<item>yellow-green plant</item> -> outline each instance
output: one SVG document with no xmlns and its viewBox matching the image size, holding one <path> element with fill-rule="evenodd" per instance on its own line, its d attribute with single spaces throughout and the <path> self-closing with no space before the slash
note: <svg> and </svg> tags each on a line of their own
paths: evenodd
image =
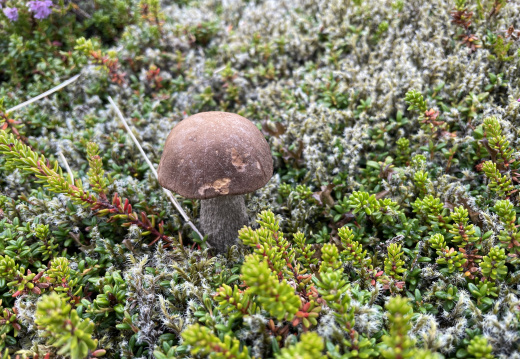
<svg viewBox="0 0 520 359">
<path fill-rule="evenodd" d="M 406 269 L 402 266 L 405 264 L 402 258 L 404 253 L 401 248 L 401 244 L 393 243 L 388 246 L 388 252 L 387 256 L 384 261 L 384 269 L 386 274 L 396 280 L 402 279 L 402 274 L 406 272 Z"/>
<path fill-rule="evenodd" d="M 437 255 L 439 256 L 436 261 L 437 263 L 442 265 L 446 265 L 449 273 L 452 273 L 456 271 L 463 271 L 464 269 L 463 265 L 468 261 L 464 258 L 464 254 L 454 249 L 447 246 L 443 234 L 438 233 L 433 235 L 429 240 L 431 247 L 436 250 Z"/>
<path fill-rule="evenodd" d="M 65 355 L 73 359 L 83 359 L 89 356 L 101 356 L 105 354 L 105 350 L 101 349 L 95 350 L 99 340 L 91 338 L 95 324 L 89 319 L 81 319 L 76 311 L 71 309 L 71 306 L 64 301 L 57 293 L 54 292 L 49 295 L 44 296 L 37 302 L 36 319 L 36 323 L 46 332 L 47 342 L 58 348 L 59 355 Z"/>
<path fill-rule="evenodd" d="M 484 276 L 494 281 L 499 280 L 503 280 L 507 274 L 508 270 L 506 264 L 506 256 L 504 248 L 492 247 L 488 255 L 484 256 L 480 265 L 481 270 Z"/>
<path fill-rule="evenodd" d="M 453 234 L 452 242 L 459 244 L 461 246 L 465 246 L 473 243 L 479 240 L 479 238 L 476 234 L 473 224 L 468 224 L 469 219 L 468 216 L 468 211 L 462 206 L 454 208 L 454 209 L 450 216 L 453 223 L 449 232 Z"/>
</svg>

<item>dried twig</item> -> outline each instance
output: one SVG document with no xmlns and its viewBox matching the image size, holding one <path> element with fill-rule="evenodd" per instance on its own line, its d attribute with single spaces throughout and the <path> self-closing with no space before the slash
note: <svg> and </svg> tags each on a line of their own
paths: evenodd
<svg viewBox="0 0 520 359">
<path fill-rule="evenodd" d="M 53 93 L 57 91 L 75 81 L 79 78 L 81 74 L 78 74 L 55 87 L 35 97 L 16 106 L 7 110 L 6 112 L 9 113 L 16 110 L 20 109 L 32 103 Z"/>
<path fill-rule="evenodd" d="M 73 173 L 70 168 L 66 159 L 62 152 L 61 151 L 57 153 L 63 162 L 64 162 L 65 166 L 70 178 L 70 181 L 73 185 L 74 183 L 74 178 Z"/>
<path fill-rule="evenodd" d="M 140 144 L 132 132 L 127 122 L 119 109 L 113 100 L 109 95 L 108 99 L 111 104 L 116 112 L 116 113 L 123 124 L 127 132 L 132 139 L 135 144 L 148 165 L 154 176 L 158 181 L 158 176 L 157 172 L 155 168 L 145 153 Z M 163 187 L 163 190 L 174 206 L 177 210 L 182 216 L 187 224 L 194 230 L 201 239 L 203 238 L 202 234 L 198 230 L 191 221 L 187 215 L 169 190 Z M 212 247 L 208 243 L 207 244 L 208 247 Z"/>
</svg>

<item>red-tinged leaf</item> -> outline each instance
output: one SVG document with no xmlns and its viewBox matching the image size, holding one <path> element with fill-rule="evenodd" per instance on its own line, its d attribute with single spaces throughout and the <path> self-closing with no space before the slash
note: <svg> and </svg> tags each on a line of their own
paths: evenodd
<svg viewBox="0 0 520 359">
<path fill-rule="evenodd" d="M 143 211 L 141 211 L 141 220 L 145 225 L 149 226 L 149 223 L 145 212 Z"/>
<path fill-rule="evenodd" d="M 90 354 L 95 357 L 99 357 L 104 355 L 106 354 L 106 350 L 102 349 L 99 349 L 94 351 Z"/>
<path fill-rule="evenodd" d="M 384 190 L 376 194 L 376 199 L 378 200 L 385 197 L 389 192 L 388 190 Z"/>
<path fill-rule="evenodd" d="M 128 211 L 128 208 L 130 204 L 129 203 L 129 202 L 127 198 L 125 198 L 124 208 L 124 212 L 127 212 L 128 213 L 132 211 Z"/>
<path fill-rule="evenodd" d="M 30 290 L 34 293 L 39 295 L 40 293 L 41 295 L 41 289 L 37 286 L 34 287 Z"/>
<path fill-rule="evenodd" d="M 46 271 L 42 271 L 40 272 L 33 278 L 33 282 L 39 280 L 45 272 Z"/>
<path fill-rule="evenodd" d="M 164 233 L 164 223 L 165 222 L 161 221 L 158 226 L 159 228 L 159 233 L 162 234 Z"/>
<path fill-rule="evenodd" d="M 117 191 L 114 195 L 112 203 L 114 206 L 119 207 L 121 204 L 120 199 L 117 193 Z"/>
</svg>

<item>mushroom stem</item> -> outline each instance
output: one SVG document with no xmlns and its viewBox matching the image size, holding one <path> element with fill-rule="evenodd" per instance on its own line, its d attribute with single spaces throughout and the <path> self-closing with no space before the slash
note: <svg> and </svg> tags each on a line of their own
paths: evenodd
<svg viewBox="0 0 520 359">
<path fill-rule="evenodd" d="M 214 248 L 217 253 L 225 254 L 231 245 L 237 244 L 238 232 L 242 227 L 248 223 L 248 217 L 246 211 L 245 201 L 243 195 L 236 195 L 232 196 L 221 196 L 213 198 L 201 200 L 200 220 L 203 233 L 208 236 L 207 242 Z"/>
</svg>

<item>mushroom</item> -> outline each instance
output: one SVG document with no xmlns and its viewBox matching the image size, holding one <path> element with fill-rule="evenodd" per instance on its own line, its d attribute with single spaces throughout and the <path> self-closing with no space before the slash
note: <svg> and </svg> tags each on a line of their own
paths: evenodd
<svg viewBox="0 0 520 359">
<path fill-rule="evenodd" d="M 237 242 L 238 230 L 248 223 L 248 218 L 243 194 L 252 192 L 264 186 L 273 175 L 273 163 L 270 148 L 263 135 L 252 122 L 237 114 L 216 111 L 195 114 L 179 122 L 172 130 L 167 138 L 158 169 L 159 182 L 161 186 L 189 199 L 201 199 L 200 221 L 203 234 L 208 236 L 207 242 L 219 253 L 225 253 L 229 247 Z"/>
</svg>

